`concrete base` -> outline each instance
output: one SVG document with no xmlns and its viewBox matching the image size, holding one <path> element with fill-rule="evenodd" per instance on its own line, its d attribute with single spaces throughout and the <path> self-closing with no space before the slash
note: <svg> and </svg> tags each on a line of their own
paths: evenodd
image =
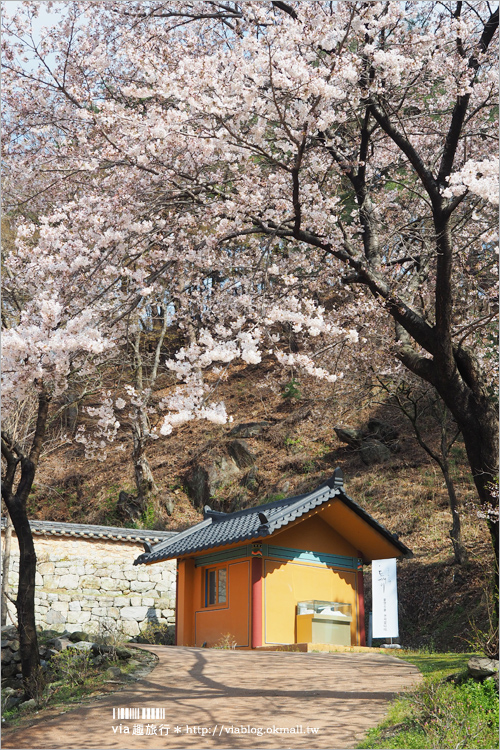
<svg viewBox="0 0 500 750">
<path fill-rule="evenodd" d="M 293 644 L 279 644 L 262 646 L 255 649 L 257 651 L 274 651 L 297 652 L 321 652 L 344 653 L 387 653 L 388 649 L 381 647 L 345 646 L 333 644 L 309 643 L 295 643 Z"/>
</svg>

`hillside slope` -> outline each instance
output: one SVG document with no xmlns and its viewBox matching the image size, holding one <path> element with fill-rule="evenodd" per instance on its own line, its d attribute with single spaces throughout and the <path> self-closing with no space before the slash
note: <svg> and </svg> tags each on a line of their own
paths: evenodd
<svg viewBox="0 0 500 750">
<path fill-rule="evenodd" d="M 303 377 L 300 382 L 278 377 L 270 366 L 233 367 L 227 380 L 217 386 L 217 397 L 224 400 L 235 421 L 224 426 L 195 421 L 152 443 L 147 453 L 159 490 L 158 498 L 135 523 L 140 526 L 181 530 L 197 522 L 202 518 L 203 493 L 212 507 L 229 511 L 311 490 L 329 477 L 337 465 L 342 468 L 347 493 L 414 551 L 414 559 L 399 563 L 400 632 L 403 646 L 466 650 L 470 636 L 470 619 L 485 628 L 487 624 L 486 592 L 492 573 L 493 557 L 486 527 L 477 519 L 474 487 L 468 474 L 463 446 L 458 442 L 453 449 L 453 475 L 461 507 L 463 538 L 470 559 L 466 565 L 454 565 L 449 532 L 451 521 L 445 484 L 438 468 L 419 447 L 404 416 L 388 402 L 377 402 L 353 386 L 351 394 Z M 130 526 L 133 522 L 118 506 L 119 491 L 134 492 L 133 472 L 130 457 L 130 437 L 126 426 L 121 427 L 116 447 L 109 450 L 106 462 L 85 460 L 81 446 L 61 440 L 60 428 L 55 424 L 49 452 L 44 456 L 30 502 L 29 516 L 37 519 Z M 370 419 L 383 420 L 399 433 L 394 450 L 383 462 L 366 465 L 359 452 L 340 442 L 333 428 L 338 425 L 361 427 Z M 370 568 L 365 573 L 367 612 L 370 608 Z M 158 396 L 159 400 L 172 385 L 167 375 Z M 78 419 L 88 425 L 91 421 L 82 408 Z M 258 424 L 252 430 L 237 428 L 246 423 Z M 192 491 L 201 486 L 197 501 Z M 206 476 L 212 481 L 207 490 Z"/>
</svg>

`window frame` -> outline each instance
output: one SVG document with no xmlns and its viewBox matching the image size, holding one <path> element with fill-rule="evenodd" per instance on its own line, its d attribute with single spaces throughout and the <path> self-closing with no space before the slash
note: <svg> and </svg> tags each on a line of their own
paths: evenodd
<svg viewBox="0 0 500 750">
<path fill-rule="evenodd" d="M 228 565 L 207 566 L 204 571 L 204 580 L 203 603 L 204 608 L 208 609 L 221 608 L 228 608 Z M 215 601 L 210 602 L 212 592 L 211 575 L 215 575 L 215 591 Z M 224 599 L 221 599 L 221 572 L 223 572 L 224 586 Z"/>
</svg>

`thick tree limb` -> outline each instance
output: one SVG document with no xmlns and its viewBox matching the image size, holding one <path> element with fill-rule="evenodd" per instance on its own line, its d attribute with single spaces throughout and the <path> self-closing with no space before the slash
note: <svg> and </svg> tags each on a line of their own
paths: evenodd
<svg viewBox="0 0 500 750">
<path fill-rule="evenodd" d="M 414 168 L 431 200 L 432 205 L 441 206 L 442 200 L 438 186 L 430 170 L 429 171 L 414 147 L 406 137 L 392 122 L 389 117 L 384 111 L 372 93 L 368 100 L 371 105 L 371 111 L 380 126 L 384 131 L 394 142 L 406 156 Z"/>
<path fill-rule="evenodd" d="M 283 11 L 296 21 L 298 16 L 295 10 L 291 6 L 286 3 L 280 0 L 276 0 L 272 2 L 272 6 Z"/>
<path fill-rule="evenodd" d="M 438 174 L 437 181 L 440 186 L 446 186 L 446 178 L 450 175 L 453 165 L 461 133 L 470 99 L 470 93 L 457 97 L 453 111 L 450 126 L 446 138 L 444 149 Z M 481 38 L 478 44 L 478 50 L 482 55 L 488 48 L 498 27 L 499 21 L 499 10 L 498 7 L 485 24 Z M 468 65 L 471 70 L 476 74 L 480 67 L 480 63 L 478 58 L 475 54 L 470 57 Z M 473 85 L 476 75 L 470 85 Z"/>
</svg>

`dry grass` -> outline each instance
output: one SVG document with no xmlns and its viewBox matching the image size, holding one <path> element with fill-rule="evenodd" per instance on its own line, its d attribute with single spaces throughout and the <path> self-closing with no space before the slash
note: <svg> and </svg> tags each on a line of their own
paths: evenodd
<svg viewBox="0 0 500 750">
<path fill-rule="evenodd" d="M 242 486 L 238 478 L 224 488 L 218 499 L 220 509 L 231 510 L 264 502 L 268 498 L 298 494 L 313 488 L 329 477 L 337 465 L 343 469 L 347 493 L 414 551 L 415 558 L 400 565 L 399 581 L 402 617 L 411 646 L 432 645 L 458 648 L 468 631 L 468 617 L 484 618 L 483 590 L 489 579 L 493 561 L 487 530 L 475 515 L 476 494 L 467 468 L 463 446 L 459 442 L 454 449 L 454 477 L 461 506 L 464 542 L 471 562 L 458 572 L 452 562 L 452 547 L 448 536 L 451 522 L 446 489 L 439 470 L 417 444 L 403 416 L 386 404 L 370 405 L 370 393 L 363 399 L 359 389 L 341 392 L 307 378 L 300 378 L 301 399 L 282 397 L 288 377 L 277 377 L 270 365 L 262 367 L 234 367 L 227 380 L 218 385 L 215 397 L 225 401 L 228 413 L 233 414 L 235 423 L 267 420 L 274 425 L 262 437 L 245 439 L 257 459 L 259 483 L 253 490 Z M 110 451 L 106 462 L 86 461 L 81 448 L 67 445 L 45 457 L 39 472 L 30 508 L 32 517 L 48 520 L 116 525 L 124 523 L 115 513 L 119 490 L 134 491 L 129 436 L 123 428 L 117 444 L 126 446 L 126 452 Z M 147 452 L 160 492 L 169 494 L 175 501 L 174 515 L 165 518 L 164 529 L 181 530 L 201 520 L 201 513 L 192 506 L 185 487 L 185 477 L 191 463 L 199 454 L 220 454 L 232 426 L 190 422 L 179 428 L 172 436 L 154 441 Z M 400 431 L 400 450 L 386 462 L 368 468 L 358 454 L 339 442 L 332 427 L 339 424 L 361 427 L 372 416 L 389 422 Z M 159 398 L 167 394 L 172 382 L 166 378 Z M 366 582 L 369 595 L 369 571 Z"/>
</svg>

